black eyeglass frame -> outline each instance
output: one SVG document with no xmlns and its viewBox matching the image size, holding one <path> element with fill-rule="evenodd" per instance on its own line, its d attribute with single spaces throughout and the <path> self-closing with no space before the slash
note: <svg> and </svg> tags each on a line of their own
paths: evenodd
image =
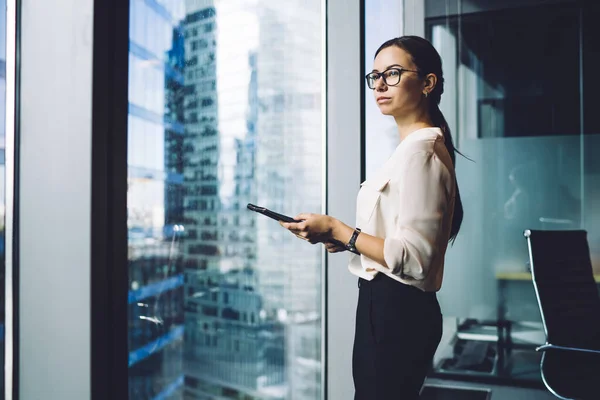
<svg viewBox="0 0 600 400">
<path fill-rule="evenodd" d="M 420 71 L 414 70 L 409 70 L 404 68 L 398 67 L 392 67 L 380 72 L 372 72 L 368 73 L 365 77 L 367 85 L 371 90 L 375 90 L 375 86 L 371 87 L 369 84 L 369 76 L 377 76 L 372 82 L 377 82 L 381 77 L 387 86 L 396 86 L 400 83 L 403 72 L 414 72 L 420 75 Z M 389 84 L 386 80 L 385 73 L 392 70 L 398 71 L 399 75 L 398 82 L 394 84 Z"/>
</svg>

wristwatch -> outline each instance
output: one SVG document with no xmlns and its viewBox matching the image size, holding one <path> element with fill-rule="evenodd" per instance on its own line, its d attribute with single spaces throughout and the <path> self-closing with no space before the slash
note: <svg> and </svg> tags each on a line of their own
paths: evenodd
<svg viewBox="0 0 600 400">
<path fill-rule="evenodd" d="M 358 236 L 361 232 L 361 228 L 355 228 L 355 229 L 349 241 L 345 246 L 347 250 L 351 252 L 356 254 L 360 254 L 357 250 L 355 246 L 356 241 Z"/>
</svg>

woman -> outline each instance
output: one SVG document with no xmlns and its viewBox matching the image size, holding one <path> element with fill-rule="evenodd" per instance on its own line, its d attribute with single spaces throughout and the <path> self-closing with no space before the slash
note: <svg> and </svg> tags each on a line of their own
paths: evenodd
<svg viewBox="0 0 600 400">
<path fill-rule="evenodd" d="M 455 152 L 449 128 L 438 106 L 443 92 L 443 79 L 441 59 L 434 47 L 425 39 L 413 36 L 405 36 L 385 42 L 376 52 L 373 71 L 365 77 L 382 113 L 395 118 L 401 143 L 386 163 L 362 185 L 357 198 L 357 228 L 353 228 L 330 216 L 313 214 L 301 214 L 296 217 L 301 223 L 281 223 L 299 237 L 312 243 L 323 242 L 330 253 L 348 250 L 358 253 L 350 258 L 349 270 L 360 278 L 353 360 L 353 372 L 356 400 L 411 400 L 417 398 L 441 338 L 442 330 L 442 317 L 436 295 L 442 283 L 445 252 L 448 244 L 459 233 L 463 212 L 454 170 Z"/>
</svg>

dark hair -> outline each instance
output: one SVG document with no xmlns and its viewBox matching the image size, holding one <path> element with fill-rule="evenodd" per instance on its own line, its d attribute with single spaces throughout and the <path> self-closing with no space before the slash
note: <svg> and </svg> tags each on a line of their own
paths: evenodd
<svg viewBox="0 0 600 400">
<path fill-rule="evenodd" d="M 444 90 L 444 82 L 441 57 L 432 44 L 426 39 L 416 36 L 402 36 L 402 37 L 391 39 L 382 44 L 376 52 L 375 57 L 384 49 L 390 47 L 395 46 L 400 48 L 407 52 L 411 57 L 419 72 L 419 75 L 423 77 L 431 73 L 435 74 L 437 78 L 437 83 L 434 88 L 429 94 L 429 115 L 433 124 L 441 129 L 444 135 L 444 141 L 454 166 L 456 162 L 456 153 L 462 154 L 456 150 L 454 146 L 449 126 L 442 113 L 439 107 L 441 96 Z M 457 181 L 456 184 L 456 196 L 450 237 L 450 241 L 454 241 L 460 229 L 463 219 L 464 213 Z"/>
</svg>

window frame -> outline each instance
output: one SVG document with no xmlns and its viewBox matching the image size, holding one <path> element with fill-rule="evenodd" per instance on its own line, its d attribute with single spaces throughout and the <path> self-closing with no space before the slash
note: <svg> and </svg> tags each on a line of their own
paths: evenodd
<svg viewBox="0 0 600 400">
<path fill-rule="evenodd" d="M 91 269 L 91 399 L 96 400 L 111 398 L 116 400 L 128 399 L 128 273 L 127 249 L 128 245 L 127 224 L 127 151 L 129 61 L 129 1 L 108 0 L 94 3 L 93 85 L 92 150 L 92 177 L 91 228 L 92 232 Z"/>
<path fill-rule="evenodd" d="M 5 285 L 4 289 L 5 303 L 4 344 L 4 398 L 8 400 L 18 398 L 19 362 L 19 343 L 18 339 L 19 311 L 18 239 L 18 187 L 16 183 L 18 179 L 18 152 L 19 112 L 18 101 L 19 75 L 18 61 L 20 34 L 20 24 L 18 18 L 20 14 L 20 3 L 16 0 L 6 0 L 6 28 L 5 87 L 5 152 L 4 156 L 5 166 L 5 257 Z"/>
<path fill-rule="evenodd" d="M 127 296 L 127 150 L 128 80 L 129 2 L 110 1 L 94 4 L 94 50 L 92 152 L 92 253 L 91 257 L 92 399 L 128 399 Z M 354 222 L 356 193 L 361 181 L 364 162 L 361 140 L 364 130 L 362 104 L 364 96 L 362 51 L 364 0 L 349 6 L 345 0 L 322 0 L 323 53 L 322 116 L 324 157 L 323 212 L 331 214 L 350 224 Z M 347 257 L 328 255 L 323 249 L 322 280 L 322 364 L 321 385 L 324 399 L 350 398 L 354 394 L 351 372 L 351 355 L 355 306 L 357 297 L 356 280 L 345 269 Z"/>
</svg>

